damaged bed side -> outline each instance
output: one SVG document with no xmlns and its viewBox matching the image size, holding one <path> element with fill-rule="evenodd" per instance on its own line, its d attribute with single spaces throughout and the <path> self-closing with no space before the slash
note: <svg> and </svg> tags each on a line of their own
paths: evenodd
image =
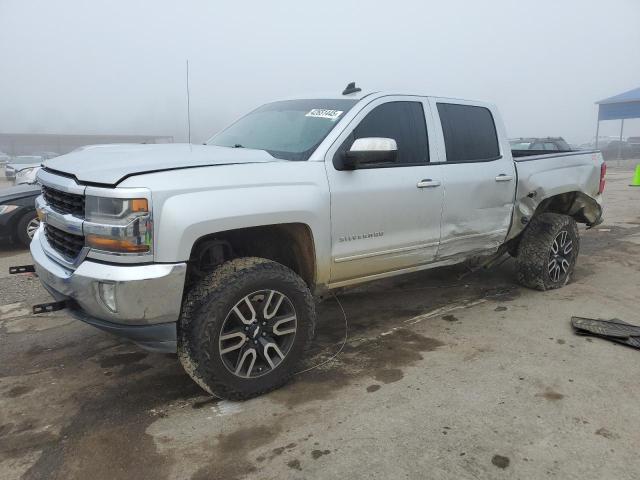
<svg viewBox="0 0 640 480">
<path fill-rule="evenodd" d="M 518 178 L 513 216 L 510 230 L 506 241 L 514 239 L 523 231 L 534 216 L 545 212 L 562 213 L 571 216 L 579 223 L 592 227 L 602 222 L 603 213 L 602 204 L 602 193 L 605 183 L 606 165 L 599 151 L 579 151 L 554 154 L 529 156 L 514 159 Z"/>
</svg>

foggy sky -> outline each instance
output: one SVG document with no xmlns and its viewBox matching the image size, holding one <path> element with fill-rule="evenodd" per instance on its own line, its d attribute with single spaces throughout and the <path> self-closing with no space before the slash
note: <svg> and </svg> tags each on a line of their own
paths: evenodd
<svg viewBox="0 0 640 480">
<path fill-rule="evenodd" d="M 192 141 L 199 142 L 258 104 L 296 94 L 340 91 L 351 80 L 363 88 L 487 100 L 499 105 L 509 136 L 561 135 L 574 144 L 587 141 L 595 135 L 596 101 L 640 86 L 640 0 L 535 0 L 476 0 L 356 2 L 327 0 L 317 1 L 166 1 L 0 0 L 0 133 L 40 133 L 173 135 L 178 142 L 186 139 L 185 59 L 190 60 Z M 604 122 L 600 134 L 618 134 L 618 122 Z M 640 121 L 627 121 L 625 134 L 640 135 Z"/>
</svg>

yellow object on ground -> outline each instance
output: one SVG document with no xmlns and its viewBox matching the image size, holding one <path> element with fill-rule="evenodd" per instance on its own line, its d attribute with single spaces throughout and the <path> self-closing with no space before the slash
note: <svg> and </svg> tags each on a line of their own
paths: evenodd
<svg viewBox="0 0 640 480">
<path fill-rule="evenodd" d="M 636 167 L 635 172 L 631 186 L 640 186 L 640 165 L 639 163 Z"/>
</svg>

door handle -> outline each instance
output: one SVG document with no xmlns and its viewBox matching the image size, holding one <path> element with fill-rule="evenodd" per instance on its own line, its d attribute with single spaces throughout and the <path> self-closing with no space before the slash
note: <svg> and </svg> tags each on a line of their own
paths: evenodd
<svg viewBox="0 0 640 480">
<path fill-rule="evenodd" d="M 512 181 L 514 177 L 512 175 L 500 174 L 499 175 L 495 177 L 495 181 L 498 182 L 503 182 Z"/>
<path fill-rule="evenodd" d="M 417 183 L 417 187 L 420 188 L 432 188 L 437 187 L 441 185 L 441 182 L 436 180 L 428 179 L 423 179 Z"/>
</svg>

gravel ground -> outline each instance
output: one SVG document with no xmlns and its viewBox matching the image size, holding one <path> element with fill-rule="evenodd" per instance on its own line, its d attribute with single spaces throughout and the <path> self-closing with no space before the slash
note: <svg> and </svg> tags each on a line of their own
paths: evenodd
<svg viewBox="0 0 640 480">
<path fill-rule="evenodd" d="M 30 304 L 48 299 L 36 280 L 29 276 L 7 277 L 9 265 L 29 263 L 29 253 L 9 247 L 0 248 L 0 478 L 5 479 L 262 479 L 385 479 L 394 478 L 477 479 L 513 478 L 640 479 L 640 409 L 640 352 L 603 340 L 574 336 L 568 322 L 572 315 L 622 319 L 640 325 L 637 306 L 640 280 L 640 190 L 629 187 L 630 165 L 610 169 L 606 197 L 606 223 L 592 230 L 581 229 L 581 254 L 573 282 L 562 289 L 543 293 L 520 288 L 514 282 L 513 261 L 459 280 L 462 267 L 445 268 L 382 281 L 342 292 L 339 298 L 347 314 L 350 338 L 339 358 L 324 367 L 296 376 L 289 385 L 268 395 L 245 402 L 220 401 L 206 396 L 181 370 L 175 356 L 148 353 L 67 317 L 64 312 L 36 317 L 29 315 Z M 334 299 L 319 305 L 319 331 L 307 367 L 319 363 L 337 349 L 344 335 L 344 320 Z"/>
</svg>

